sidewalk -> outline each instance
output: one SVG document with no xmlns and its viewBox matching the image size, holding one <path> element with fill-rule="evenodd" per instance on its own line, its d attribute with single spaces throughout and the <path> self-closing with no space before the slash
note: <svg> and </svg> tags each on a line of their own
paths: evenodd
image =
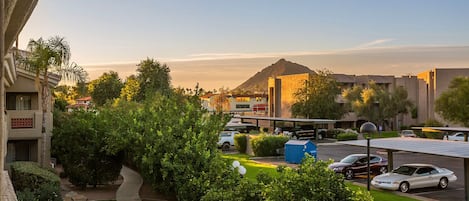
<svg viewBox="0 0 469 201">
<path fill-rule="evenodd" d="M 136 172 L 129 168 L 123 165 L 120 173 L 124 179 L 123 183 L 121 185 L 118 189 L 116 193 L 116 200 L 119 201 L 141 201 L 139 194 L 140 187 L 142 186 L 143 182 L 143 180 L 141 176 Z"/>
</svg>

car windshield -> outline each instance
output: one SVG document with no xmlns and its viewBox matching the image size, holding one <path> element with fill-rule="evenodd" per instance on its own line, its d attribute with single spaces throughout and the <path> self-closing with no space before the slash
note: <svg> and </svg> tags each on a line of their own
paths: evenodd
<svg viewBox="0 0 469 201">
<path fill-rule="evenodd" d="M 400 166 L 400 167 L 392 171 L 394 173 L 405 175 L 408 175 L 409 176 L 413 174 L 417 168 L 409 166 Z"/>
<path fill-rule="evenodd" d="M 356 156 L 353 156 L 351 155 L 346 157 L 339 162 L 343 163 L 353 163 L 360 157 Z"/>
<path fill-rule="evenodd" d="M 413 134 L 413 131 L 407 130 L 402 131 L 403 134 Z"/>
</svg>

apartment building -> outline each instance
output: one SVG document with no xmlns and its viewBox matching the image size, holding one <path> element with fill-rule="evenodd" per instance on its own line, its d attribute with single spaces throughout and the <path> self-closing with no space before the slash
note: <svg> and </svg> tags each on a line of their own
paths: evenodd
<svg viewBox="0 0 469 201">
<path fill-rule="evenodd" d="M 14 53 L 10 50 L 16 40 L 19 34 L 29 18 L 37 3 L 37 0 L 4 0 L 0 2 L 0 72 L 2 72 L 0 75 L 0 106 L 2 109 L 0 113 L 0 169 L 3 170 L 5 167 L 5 161 L 7 153 L 7 143 L 10 131 L 8 122 L 10 117 L 5 113 L 9 113 L 5 109 L 6 90 L 7 90 L 17 82 L 17 74 Z M 0 200 L 17 200 L 16 196 L 7 172 L 5 171 L 0 171 Z"/>
<path fill-rule="evenodd" d="M 441 93 L 447 89 L 451 80 L 458 76 L 469 76 L 469 68 L 459 68 L 455 69 L 443 68 L 437 68 L 420 73 L 416 76 L 411 75 L 399 77 L 378 75 L 356 75 L 334 74 L 335 79 L 340 83 L 344 89 L 356 86 L 366 87 L 371 80 L 390 92 L 400 86 L 404 87 L 408 93 L 408 99 L 414 103 L 417 111 L 417 115 L 406 114 L 399 115 L 390 122 L 392 128 L 397 130 L 401 126 L 415 125 L 423 123 L 428 119 L 436 119 L 449 125 L 453 125 L 449 122 L 446 122 L 435 113 L 434 108 L 434 103 Z M 268 79 L 268 93 L 269 111 L 268 116 L 275 117 L 283 117 L 287 118 L 291 117 L 291 106 L 295 103 L 296 99 L 294 94 L 301 88 L 302 88 L 311 75 L 307 73 L 303 74 L 299 74 L 280 76 Z M 358 127 L 366 120 L 359 117 L 351 111 L 338 121 L 339 127 Z M 340 96 L 336 98 L 336 102 L 345 104 L 345 100 Z"/>
</svg>

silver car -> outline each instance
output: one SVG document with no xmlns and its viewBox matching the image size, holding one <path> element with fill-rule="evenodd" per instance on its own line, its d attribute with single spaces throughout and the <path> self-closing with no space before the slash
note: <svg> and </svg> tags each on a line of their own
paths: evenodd
<svg viewBox="0 0 469 201">
<path fill-rule="evenodd" d="M 411 189 L 421 188 L 428 187 L 438 187 L 442 189 L 447 188 L 448 184 L 457 180 L 457 178 L 453 172 L 449 170 L 444 168 L 440 168 L 433 165 L 427 164 L 406 164 L 401 166 L 389 173 L 384 174 L 374 177 L 371 183 L 374 187 L 391 190 L 399 190 L 402 192 L 407 192 Z"/>
</svg>

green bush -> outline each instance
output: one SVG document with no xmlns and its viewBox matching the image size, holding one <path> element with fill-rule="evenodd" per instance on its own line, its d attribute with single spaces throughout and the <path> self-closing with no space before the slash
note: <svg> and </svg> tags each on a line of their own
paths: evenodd
<svg viewBox="0 0 469 201">
<path fill-rule="evenodd" d="M 31 194 L 34 194 L 35 200 L 41 201 L 52 200 L 50 201 L 63 200 L 60 196 L 60 179 L 57 175 L 50 171 L 50 169 L 42 168 L 37 163 L 33 162 L 13 162 L 10 167 L 12 183 L 16 191 L 22 193 L 19 193 L 20 200 L 30 200 Z M 32 191 L 29 189 L 34 189 Z"/>
<path fill-rule="evenodd" d="M 246 153 L 247 145 L 247 135 L 243 134 L 236 134 L 234 137 L 235 143 L 235 147 L 239 153 Z"/>
<path fill-rule="evenodd" d="M 425 137 L 425 138 L 432 139 L 443 139 L 443 138 L 445 134 L 445 132 L 422 132 Z"/>
<path fill-rule="evenodd" d="M 284 144 L 289 140 L 289 138 L 285 136 L 262 135 L 261 135 L 259 137 L 251 139 L 251 143 L 253 151 L 256 157 L 257 156 L 275 156 L 279 155 L 276 150 L 282 148 L 284 148 Z"/>
<path fill-rule="evenodd" d="M 358 136 L 357 134 L 351 133 L 341 133 L 337 135 L 337 140 L 340 141 L 355 140 L 357 140 Z"/>
</svg>

